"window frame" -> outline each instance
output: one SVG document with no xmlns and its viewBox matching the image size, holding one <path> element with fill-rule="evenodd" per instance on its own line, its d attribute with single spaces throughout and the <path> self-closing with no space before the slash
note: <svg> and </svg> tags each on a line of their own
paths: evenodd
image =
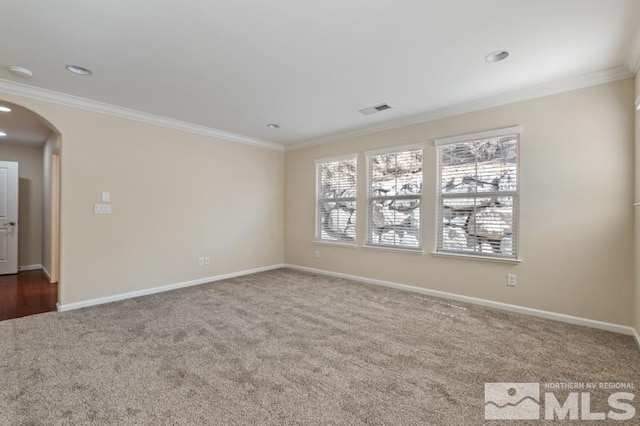
<svg viewBox="0 0 640 426">
<path fill-rule="evenodd" d="M 423 254 L 424 250 L 423 246 L 424 238 L 423 214 L 424 196 L 425 143 L 415 143 L 406 145 L 394 146 L 373 150 L 365 151 L 366 173 L 366 238 L 363 247 L 369 249 L 402 252 L 414 254 Z M 420 199 L 420 209 L 419 220 L 420 228 L 418 234 L 418 247 L 414 247 L 391 245 L 373 243 L 370 239 L 371 233 L 370 225 L 371 226 L 372 211 L 371 202 L 375 199 Z M 371 194 L 371 157 L 380 155 L 405 152 L 418 149 L 422 151 L 422 190 L 419 196 L 405 195 L 395 197 L 391 196 L 381 196 L 373 197 Z"/>
<path fill-rule="evenodd" d="M 496 129 L 434 139 L 436 170 L 435 207 L 435 231 L 434 248 L 432 254 L 436 256 L 464 258 L 468 259 L 510 263 L 521 263 L 520 238 L 521 234 L 520 211 L 520 189 L 522 184 L 520 163 L 521 155 L 521 139 L 523 131 L 522 125 Z M 512 226 L 512 233 L 515 237 L 512 241 L 515 256 L 499 256 L 492 253 L 483 253 L 440 249 L 442 214 L 443 199 L 448 198 L 465 198 L 465 194 L 457 194 L 450 197 L 443 197 L 442 188 L 441 147 L 452 144 L 511 135 L 516 135 L 516 143 L 517 155 L 516 160 L 517 186 L 516 191 L 490 192 L 476 192 L 470 196 L 476 199 L 484 195 L 489 196 L 513 197 Z"/>
<path fill-rule="evenodd" d="M 358 214 L 358 153 L 354 153 L 337 156 L 322 158 L 314 160 L 315 181 L 315 224 L 314 243 L 331 245 L 344 246 L 353 248 L 357 247 L 358 236 L 357 227 L 358 222 L 357 218 Z M 320 197 L 322 184 L 320 177 L 319 168 L 321 164 L 346 160 L 350 160 L 354 160 L 356 170 L 355 177 L 355 186 L 356 192 L 355 197 L 348 197 L 336 199 L 336 201 L 343 201 L 354 202 L 356 206 L 356 210 L 354 214 L 356 218 L 356 225 L 354 228 L 354 238 L 353 242 L 348 241 L 324 239 L 320 238 L 322 228 L 321 223 L 320 208 L 319 206 L 321 201 Z"/>
</svg>

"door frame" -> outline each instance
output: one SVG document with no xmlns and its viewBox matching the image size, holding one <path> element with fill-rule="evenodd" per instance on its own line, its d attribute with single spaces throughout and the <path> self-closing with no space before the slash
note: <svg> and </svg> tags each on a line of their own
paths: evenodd
<svg viewBox="0 0 640 426">
<path fill-rule="evenodd" d="M 51 241 L 51 245 L 50 249 L 51 257 L 51 267 L 49 279 L 50 283 L 57 283 L 59 280 L 60 256 L 60 214 L 59 210 L 60 206 L 60 144 L 52 151 L 51 166 Z M 60 143 L 60 136 L 58 136 Z"/>
<path fill-rule="evenodd" d="M 19 174 L 20 166 L 18 161 L 12 160 L 2 160 L 0 163 L 7 173 L 6 178 L 5 207 L 6 213 L 5 220 L 10 221 L 6 225 L 2 225 L 5 230 L 6 256 L 6 261 L 2 263 L 2 274 L 15 274 L 19 272 L 20 268 L 18 259 L 19 255 L 19 236 L 20 231 L 19 210 L 19 198 L 20 179 Z"/>
</svg>

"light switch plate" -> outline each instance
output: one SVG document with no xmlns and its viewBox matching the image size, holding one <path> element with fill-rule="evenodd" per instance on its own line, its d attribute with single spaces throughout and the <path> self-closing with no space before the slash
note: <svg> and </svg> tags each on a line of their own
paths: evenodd
<svg viewBox="0 0 640 426">
<path fill-rule="evenodd" d="M 110 202 L 111 200 L 110 192 L 102 192 L 101 201 L 104 202 Z"/>
<path fill-rule="evenodd" d="M 94 207 L 94 214 L 97 215 L 108 215 L 112 214 L 112 212 L 111 205 L 107 204 L 95 204 Z"/>
</svg>

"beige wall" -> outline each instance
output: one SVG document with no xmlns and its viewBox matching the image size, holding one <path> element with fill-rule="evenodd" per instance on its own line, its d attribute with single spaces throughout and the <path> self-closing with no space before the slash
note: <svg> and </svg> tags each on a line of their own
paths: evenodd
<svg viewBox="0 0 640 426">
<path fill-rule="evenodd" d="M 630 326 L 633 321 L 633 239 L 632 235 L 633 215 L 630 205 L 633 197 L 633 79 L 622 81 L 401 128 L 327 144 L 286 152 L 286 208 L 285 259 L 287 263 L 406 284 Z M 523 126 L 520 148 L 521 205 L 520 264 L 515 265 L 495 262 L 433 256 L 431 252 L 435 244 L 435 150 L 433 144 L 435 138 L 505 127 L 513 125 Z M 423 232 L 424 256 L 371 249 L 338 247 L 311 243 L 314 237 L 315 178 L 314 159 L 358 152 L 358 232 L 360 245 L 364 242 L 366 209 L 366 171 L 363 151 L 368 150 L 423 141 L 425 149 Z M 505 286 L 507 273 L 517 274 L 519 284 L 514 289 Z M 320 258 L 313 257 L 316 250 L 320 250 Z"/>
<path fill-rule="evenodd" d="M 284 153 L 240 144 L 13 95 L 1 94 L 0 98 L 26 107 L 41 115 L 61 133 L 61 240 L 60 303 L 65 304 L 282 263 L 283 259 Z M 93 215 L 93 204 L 100 203 L 101 191 L 111 191 L 113 213 L 110 217 Z M 196 259 L 200 256 L 211 256 L 211 265 L 198 268 Z"/>
<path fill-rule="evenodd" d="M 62 134 L 61 253 L 61 303 L 65 304 L 275 264 L 282 262 L 397 282 L 621 324 L 634 324 L 632 211 L 629 206 L 633 199 L 633 79 L 604 85 L 289 152 L 282 152 L 267 150 L 12 95 L 0 95 L 1 99 L 30 108 L 54 125 Z M 353 249 L 313 244 L 315 192 L 314 159 L 359 152 L 359 194 L 365 195 L 364 150 L 418 142 L 425 143 L 425 201 L 435 199 L 434 138 L 513 125 L 524 126 L 521 141 L 521 265 L 436 257 L 429 254 L 434 244 L 435 207 L 423 209 L 425 255 L 415 255 L 359 248 Z M 113 216 L 93 216 L 93 204 L 100 202 L 101 191 L 112 192 Z M 359 197 L 358 234 L 362 243 L 365 232 L 365 201 Z M 510 289 L 504 285 L 506 273 L 518 274 L 518 286 Z M 211 266 L 196 267 L 197 256 L 211 256 Z M 314 257 L 315 249 L 321 252 L 319 260 Z"/>
<path fill-rule="evenodd" d="M 38 265 L 42 264 L 42 246 L 43 242 L 42 215 L 43 204 L 42 161 L 42 148 L 38 146 L 10 145 L 0 144 L 0 161 L 15 161 L 19 163 L 19 213 L 18 266 Z"/>
</svg>

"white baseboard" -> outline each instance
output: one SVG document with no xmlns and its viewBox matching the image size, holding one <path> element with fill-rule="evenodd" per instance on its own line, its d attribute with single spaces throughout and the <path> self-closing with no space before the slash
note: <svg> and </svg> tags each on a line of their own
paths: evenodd
<svg viewBox="0 0 640 426">
<path fill-rule="evenodd" d="M 43 272 L 47 278 L 48 281 L 51 282 L 51 276 L 49 272 L 44 266 L 43 264 L 42 269 Z"/>
<path fill-rule="evenodd" d="M 347 274 L 301 266 L 285 264 L 285 267 L 297 270 L 319 274 L 387 287 L 438 297 L 454 300 L 511 312 L 543 318 L 572 324 L 590 327 L 622 334 L 635 336 L 640 346 L 640 339 L 634 328 L 627 326 L 578 317 L 514 305 L 483 299 L 419 287 Z"/>
<path fill-rule="evenodd" d="M 25 271 L 38 270 L 43 268 L 43 265 L 39 264 L 33 264 L 31 265 L 26 265 L 18 266 L 18 271 Z"/>
<path fill-rule="evenodd" d="M 232 278 L 281 268 L 285 266 L 284 264 L 277 264 L 268 266 L 226 274 L 214 276 L 183 282 L 130 292 L 95 299 L 65 304 L 58 304 L 58 311 L 63 312 L 107 303 L 149 295 L 203 284 Z"/>
</svg>

